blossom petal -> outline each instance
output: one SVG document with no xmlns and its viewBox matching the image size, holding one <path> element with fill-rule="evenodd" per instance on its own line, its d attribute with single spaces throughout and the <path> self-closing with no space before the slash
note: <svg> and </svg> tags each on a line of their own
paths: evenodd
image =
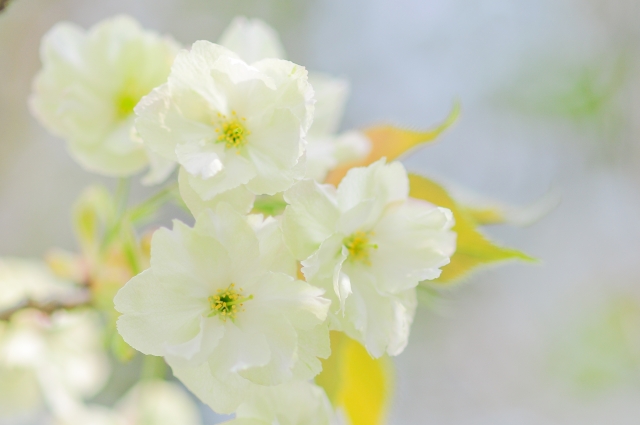
<svg viewBox="0 0 640 425">
<path fill-rule="evenodd" d="M 407 174 L 402 164 L 397 161 L 386 165 L 384 158 L 367 167 L 355 168 L 349 171 L 338 187 L 337 192 L 337 202 L 341 211 L 347 211 L 365 200 L 372 199 L 377 202 L 371 217 L 379 217 L 382 213 L 383 208 L 389 203 L 407 200 L 409 188 Z"/>
<path fill-rule="evenodd" d="M 188 178 L 188 174 L 185 170 L 181 168 L 178 176 L 179 188 L 181 197 L 195 218 L 206 209 L 215 210 L 218 204 L 222 202 L 228 203 L 237 211 L 243 214 L 247 214 L 252 208 L 255 196 L 243 186 L 239 186 L 214 197 L 213 199 L 205 201 L 201 198 L 189 184 Z"/>
<path fill-rule="evenodd" d="M 278 35 L 275 30 L 259 19 L 248 19 L 244 17 L 236 17 L 223 33 L 218 42 L 222 45 L 238 54 L 242 59 L 248 63 L 252 63 L 265 58 L 279 58 L 284 59 L 285 54 Z"/>
<path fill-rule="evenodd" d="M 427 203 L 415 200 L 390 210 L 375 226 L 371 240 L 378 247 L 370 251 L 370 258 L 372 270 L 376 277 L 376 287 L 381 291 L 394 293 L 414 287 L 421 281 L 435 279 L 441 274 L 440 268 L 447 264 L 455 249 L 456 234 L 450 231 L 454 222 L 452 213 L 447 209 L 439 208 Z"/>
<path fill-rule="evenodd" d="M 285 201 L 289 203 L 283 215 L 282 228 L 285 241 L 297 259 L 302 260 L 310 256 L 320 245 L 324 240 L 334 233 L 339 214 L 335 199 L 335 189 L 328 185 L 320 185 L 311 179 L 306 179 L 299 182 L 284 194 Z"/>
<path fill-rule="evenodd" d="M 130 280 L 117 294 L 114 300 L 116 310 L 124 314 L 117 321 L 118 330 L 126 342 L 138 350 L 146 354 L 157 355 L 166 355 L 165 344 L 180 344 L 188 341 L 197 335 L 199 331 L 199 319 L 207 308 L 206 300 L 195 297 L 170 297 L 158 286 L 158 280 L 153 271 L 147 270 Z"/>
</svg>

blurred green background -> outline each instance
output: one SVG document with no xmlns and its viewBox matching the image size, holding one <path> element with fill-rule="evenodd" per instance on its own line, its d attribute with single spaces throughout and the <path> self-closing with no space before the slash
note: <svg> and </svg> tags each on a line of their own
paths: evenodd
<svg viewBox="0 0 640 425">
<path fill-rule="evenodd" d="M 111 182 L 83 171 L 65 152 L 64 144 L 42 129 L 27 111 L 31 80 L 39 68 L 38 47 L 42 35 L 56 22 L 66 19 L 87 27 L 112 14 L 130 13 L 147 27 L 171 34 L 185 45 L 199 39 L 215 40 L 236 14 L 262 18 L 278 30 L 291 60 L 312 69 L 348 78 L 353 83 L 343 128 L 359 127 L 382 122 L 423 129 L 444 118 L 457 98 L 463 105 L 462 119 L 436 143 L 406 161 L 407 168 L 450 181 L 476 192 L 516 205 L 528 204 L 554 189 L 563 195 L 561 205 L 528 228 L 494 227 L 489 230 L 494 239 L 542 259 L 538 266 L 515 264 L 478 273 L 437 300 L 434 310 L 421 309 L 416 318 L 409 348 L 396 359 L 398 391 L 389 423 L 430 425 L 637 424 L 640 416 L 640 18 L 640 3 L 632 0 L 478 0 L 352 0 L 138 0 L 101 2 L 85 0 L 14 0 L 0 16 L 0 255 L 40 256 L 50 247 L 75 248 L 68 209 L 84 187 L 93 182 Z M 138 186 L 133 193 L 140 196 L 146 191 Z"/>
</svg>

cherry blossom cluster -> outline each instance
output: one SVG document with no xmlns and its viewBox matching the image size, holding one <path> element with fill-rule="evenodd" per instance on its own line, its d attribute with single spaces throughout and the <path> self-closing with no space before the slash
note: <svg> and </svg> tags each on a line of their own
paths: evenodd
<svg viewBox="0 0 640 425">
<path fill-rule="evenodd" d="M 409 197 L 409 180 L 403 164 L 381 159 L 365 167 L 352 167 L 337 186 L 323 183 L 327 174 L 338 166 L 366 157 L 372 146 L 361 131 L 337 132 L 349 86 L 344 80 L 313 73 L 286 59 L 276 33 L 261 21 L 237 18 L 216 43 L 200 40 L 182 49 L 174 40 L 146 30 L 129 17 L 118 17 L 101 22 L 87 31 L 68 23 L 57 24 L 44 38 L 41 51 L 43 68 L 35 80 L 31 108 L 45 127 L 66 141 L 69 151 L 84 168 L 104 175 L 127 177 L 149 168 L 142 182 L 151 185 L 177 179 L 182 200 L 195 219 L 192 227 L 176 219 L 171 229 L 161 227 L 152 235 L 150 267 L 133 277 L 115 295 L 119 332 L 127 343 L 144 354 L 163 357 L 174 373 L 193 393 L 219 413 L 235 413 L 235 424 L 330 424 L 336 415 L 322 389 L 311 382 L 331 353 L 329 331 L 342 332 L 364 346 L 371 356 L 398 355 L 406 348 L 417 304 L 416 287 L 420 282 L 437 278 L 456 250 L 453 215 L 449 210 Z M 258 203 L 278 206 L 272 214 L 256 213 Z"/>
</svg>

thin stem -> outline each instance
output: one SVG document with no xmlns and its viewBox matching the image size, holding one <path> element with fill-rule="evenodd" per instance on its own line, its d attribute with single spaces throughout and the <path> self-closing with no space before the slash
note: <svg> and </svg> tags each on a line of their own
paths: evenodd
<svg viewBox="0 0 640 425">
<path fill-rule="evenodd" d="M 167 202 L 173 199 L 178 199 L 177 192 L 178 187 L 176 182 L 165 187 L 161 190 L 132 208 L 130 208 L 128 213 L 132 223 L 137 223 L 152 215 Z"/>
<path fill-rule="evenodd" d="M 129 194 L 131 182 L 131 178 L 119 178 L 118 181 L 115 193 L 116 216 L 116 221 L 119 221 L 119 218 L 125 213 L 128 201 Z"/>
<path fill-rule="evenodd" d="M 82 290 L 67 299 L 54 299 L 42 301 L 37 301 L 29 299 L 25 299 L 11 307 L 0 311 L 0 320 L 9 321 L 14 314 L 23 309 L 29 308 L 38 310 L 46 314 L 51 314 L 55 311 L 63 309 L 66 310 L 90 305 L 91 299 L 91 293 L 87 290 Z"/>
</svg>

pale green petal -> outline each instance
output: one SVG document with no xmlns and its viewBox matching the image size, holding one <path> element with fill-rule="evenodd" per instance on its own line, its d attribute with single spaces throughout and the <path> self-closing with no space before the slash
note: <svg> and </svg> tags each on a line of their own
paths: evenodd
<svg viewBox="0 0 640 425">
<path fill-rule="evenodd" d="M 387 205 L 394 202 L 407 200 L 409 185 L 406 171 L 400 162 L 393 162 L 387 165 L 384 158 L 366 167 L 360 167 L 351 169 L 340 183 L 337 190 L 337 202 L 341 211 L 347 211 L 365 200 L 373 199 L 377 202 L 371 217 L 379 216 Z"/>
<path fill-rule="evenodd" d="M 343 115 L 344 109 L 349 92 L 349 84 L 347 80 L 333 77 L 325 74 L 314 72 L 309 72 L 309 82 L 312 86 L 314 90 L 316 99 L 314 119 L 309 132 L 309 137 L 324 137 L 332 135 L 337 132 L 341 120 Z"/>
<path fill-rule="evenodd" d="M 290 251 L 285 244 L 280 224 L 282 220 L 271 217 L 263 218 L 262 215 L 255 214 L 248 217 L 249 222 L 256 232 L 260 246 L 260 262 L 263 268 L 270 271 L 284 273 L 290 276 L 296 276 L 297 272 L 297 262 Z"/>
<path fill-rule="evenodd" d="M 344 329 L 348 335 L 362 343 L 370 354 L 375 358 L 382 356 L 385 352 L 393 356 L 400 354 L 407 345 L 411 326 L 417 304 L 415 289 L 411 289 L 395 295 L 381 295 L 370 280 L 370 276 L 352 273 L 353 292 L 346 302 L 345 314 L 344 318 L 337 317 L 343 322 Z"/>
<path fill-rule="evenodd" d="M 203 40 L 194 42 L 190 50 L 183 50 L 179 52 L 172 66 L 168 82 L 171 89 L 172 93 L 178 93 L 182 91 L 191 91 L 195 93 L 209 104 L 217 111 L 225 111 L 227 103 L 223 95 L 217 87 L 215 79 L 212 78 L 211 73 L 215 66 L 217 60 L 224 56 L 238 57 L 234 53 L 223 47 Z"/>
<path fill-rule="evenodd" d="M 229 422 L 230 425 L 249 424 L 258 424 L 307 425 L 330 425 L 333 414 L 333 410 L 323 389 L 309 382 L 297 381 L 273 387 L 265 387 L 261 390 L 254 392 L 253 397 L 249 398 L 238 408 L 235 420 Z M 248 419 L 259 422 L 241 422 Z"/>
<path fill-rule="evenodd" d="M 289 109 L 279 109 L 270 115 L 269 119 L 261 122 L 262 127 L 252 132 L 249 139 L 247 149 L 251 157 L 255 152 L 270 162 L 276 167 L 280 168 L 283 172 L 295 165 L 300 156 L 300 122 Z M 258 178 L 261 177 L 260 169 L 258 168 Z"/>
<path fill-rule="evenodd" d="M 336 226 L 337 230 L 344 235 L 349 235 L 357 231 L 369 231 L 375 222 L 380 218 L 379 215 L 381 212 L 379 208 L 380 206 L 376 200 L 371 198 L 362 201 L 343 213 L 340 217 Z"/>
<path fill-rule="evenodd" d="M 214 197 L 214 198 L 206 201 L 202 199 L 188 183 L 188 173 L 181 167 L 178 178 L 180 194 L 182 198 L 194 217 L 198 216 L 203 211 L 208 209 L 214 211 L 219 203 L 223 202 L 227 203 L 240 213 L 247 214 L 252 208 L 255 196 L 243 186 L 239 186 Z"/>
<path fill-rule="evenodd" d="M 151 250 L 151 266 L 158 279 L 164 285 L 189 296 L 206 298 L 214 293 L 219 288 L 225 288 L 231 280 L 233 274 L 231 264 L 231 254 L 221 242 L 216 240 L 209 234 L 200 231 L 201 226 L 197 223 L 193 230 L 176 219 L 173 230 L 162 228 L 156 231 L 152 237 Z"/>
<path fill-rule="evenodd" d="M 394 293 L 415 287 L 420 281 L 435 279 L 441 274 L 440 268 L 448 264 L 455 249 L 456 234 L 450 230 L 454 223 L 453 216 L 449 210 L 433 206 L 425 202 L 414 200 L 389 210 L 374 227 L 371 238 L 371 243 L 376 244 L 378 248 L 370 250 L 371 269 L 376 278 L 376 286 L 380 291 Z"/>
<path fill-rule="evenodd" d="M 194 364 L 199 364 L 205 362 L 217 346 L 220 340 L 224 336 L 225 330 L 223 324 L 217 317 L 208 317 L 204 316 L 200 316 L 199 331 L 195 337 L 188 341 L 176 344 L 165 344 L 164 348 L 167 358 L 177 359 L 173 361 L 185 361 Z"/>
<path fill-rule="evenodd" d="M 330 301 L 322 297 L 324 290 L 313 286 L 301 280 L 296 280 L 292 277 L 281 273 L 268 272 L 261 278 L 264 284 L 254 292 L 255 298 L 253 302 L 259 303 L 264 311 L 276 311 L 291 322 L 299 329 L 310 329 L 323 322 L 326 318 Z"/>
<path fill-rule="evenodd" d="M 176 163 L 172 160 L 168 160 L 161 156 L 147 149 L 146 153 L 149 160 L 149 172 L 141 179 L 142 184 L 148 186 L 162 183 L 169 177 L 176 167 Z"/>
<path fill-rule="evenodd" d="M 305 259 L 318 249 L 321 243 L 334 233 L 339 214 L 335 200 L 335 189 L 327 185 L 321 185 L 310 179 L 306 179 L 297 183 L 284 194 L 285 201 L 289 204 L 284 211 L 282 225 L 283 233 L 286 243 L 298 260 Z"/>
<path fill-rule="evenodd" d="M 241 155 L 232 155 L 225 155 L 224 168 L 213 177 L 204 179 L 188 173 L 188 180 L 189 184 L 193 189 L 202 199 L 209 200 L 218 195 L 226 191 L 236 188 L 241 185 L 249 183 L 256 175 L 256 169 L 254 164 Z"/>
<path fill-rule="evenodd" d="M 257 195 L 274 195 L 277 193 L 282 192 L 290 188 L 296 180 L 303 177 L 302 168 L 296 166 L 295 162 L 289 168 L 280 167 L 269 157 L 258 151 L 252 151 L 250 155 L 256 174 L 247 184 L 247 188 Z"/>
<path fill-rule="evenodd" d="M 261 367 L 267 365 L 272 360 L 272 355 L 269 340 L 260 328 L 255 329 L 255 326 L 245 326 L 246 319 L 251 313 L 249 309 L 239 314 L 236 320 L 238 324 L 228 320 L 225 325 L 225 333 L 214 353 L 210 357 L 208 362 L 212 371 L 218 371 L 239 372 L 251 368 Z"/>
<path fill-rule="evenodd" d="M 353 130 L 340 134 L 334 139 L 335 151 L 335 158 L 338 164 L 361 160 L 367 157 L 372 148 L 371 140 L 362 132 Z"/>
<path fill-rule="evenodd" d="M 224 148 L 220 145 L 210 144 L 203 140 L 195 143 L 184 143 L 176 146 L 175 151 L 178 161 L 184 170 L 194 177 L 200 178 L 205 181 L 215 176 L 223 170 L 224 166 L 221 157 L 224 157 Z"/>
<path fill-rule="evenodd" d="M 134 111 L 138 117 L 135 122 L 136 129 L 143 140 L 147 148 L 168 160 L 177 161 L 176 146 L 181 143 L 195 143 L 205 140 L 213 140 L 216 136 L 213 126 L 198 121 L 206 107 L 206 103 L 194 94 L 188 94 L 184 96 L 177 96 L 173 94 L 168 83 L 158 87 L 141 99 Z M 188 113 L 195 109 L 192 113 Z"/>
<path fill-rule="evenodd" d="M 118 292 L 114 300 L 116 310 L 123 314 L 118 320 L 118 330 L 126 342 L 138 350 L 146 354 L 157 355 L 165 355 L 165 344 L 178 344 L 186 342 L 196 336 L 199 331 L 200 318 L 208 307 L 206 299 L 185 296 L 176 290 L 169 292 L 168 288 L 163 288 L 152 270 L 147 270 L 133 278 Z"/>
<path fill-rule="evenodd" d="M 254 276 L 262 273 L 259 261 L 260 255 L 259 244 L 255 233 L 248 223 L 245 217 L 236 212 L 229 204 L 219 203 L 214 214 L 210 211 L 205 211 L 198 216 L 194 228 L 196 232 L 213 237 L 225 248 L 228 264 L 222 270 L 229 268 L 231 274 L 224 277 L 227 282 L 226 286 L 230 283 L 235 283 L 240 286 L 250 284 Z M 211 273 L 217 273 L 214 269 Z"/>
<path fill-rule="evenodd" d="M 274 98 L 274 107 L 281 109 L 289 109 L 299 121 L 301 124 L 301 132 L 306 133 L 309 129 L 313 120 L 314 112 L 315 108 L 314 104 L 315 98 L 314 91 L 308 80 L 308 74 L 305 68 L 301 66 L 288 61 L 276 59 L 264 59 L 252 65 L 258 69 L 271 79 L 275 84 L 277 88 Z"/>
<path fill-rule="evenodd" d="M 320 373 L 322 369 L 322 365 L 318 357 L 323 358 L 328 358 L 331 353 L 329 334 L 329 330 L 326 324 L 322 324 L 311 329 L 298 332 L 298 343 L 297 360 L 293 369 L 293 374 L 296 380 L 307 380 L 311 379 Z"/>
<path fill-rule="evenodd" d="M 278 314 L 265 314 L 261 316 L 262 324 L 262 331 L 266 338 L 269 348 L 270 357 L 269 362 L 263 366 L 246 368 L 238 371 L 239 375 L 257 384 L 266 385 L 275 385 L 280 384 L 292 377 L 292 371 L 295 361 L 295 357 L 297 345 L 297 334 L 295 329 L 291 323 L 284 317 Z"/>
<path fill-rule="evenodd" d="M 348 254 L 347 250 L 343 245 L 343 236 L 339 234 L 335 234 L 322 243 L 319 249 L 311 256 L 302 262 L 302 271 L 307 280 L 313 284 L 330 291 L 334 292 L 339 301 L 339 306 L 334 306 L 333 310 L 343 310 L 345 301 L 352 291 L 349 276 L 342 272 L 342 268 L 347 258 Z"/>
<path fill-rule="evenodd" d="M 244 17 L 236 17 L 224 31 L 219 40 L 219 44 L 237 53 L 242 59 L 248 63 L 252 63 L 265 58 L 276 58 L 285 59 L 284 49 L 275 30 L 259 19 L 248 19 Z"/>
<path fill-rule="evenodd" d="M 198 366 L 177 366 L 170 363 L 174 376 L 180 380 L 188 389 L 217 413 L 226 414 L 234 413 L 240 404 L 252 395 L 251 394 L 255 385 L 246 380 L 235 373 L 214 374 L 209 363 L 204 363 Z"/>
</svg>

